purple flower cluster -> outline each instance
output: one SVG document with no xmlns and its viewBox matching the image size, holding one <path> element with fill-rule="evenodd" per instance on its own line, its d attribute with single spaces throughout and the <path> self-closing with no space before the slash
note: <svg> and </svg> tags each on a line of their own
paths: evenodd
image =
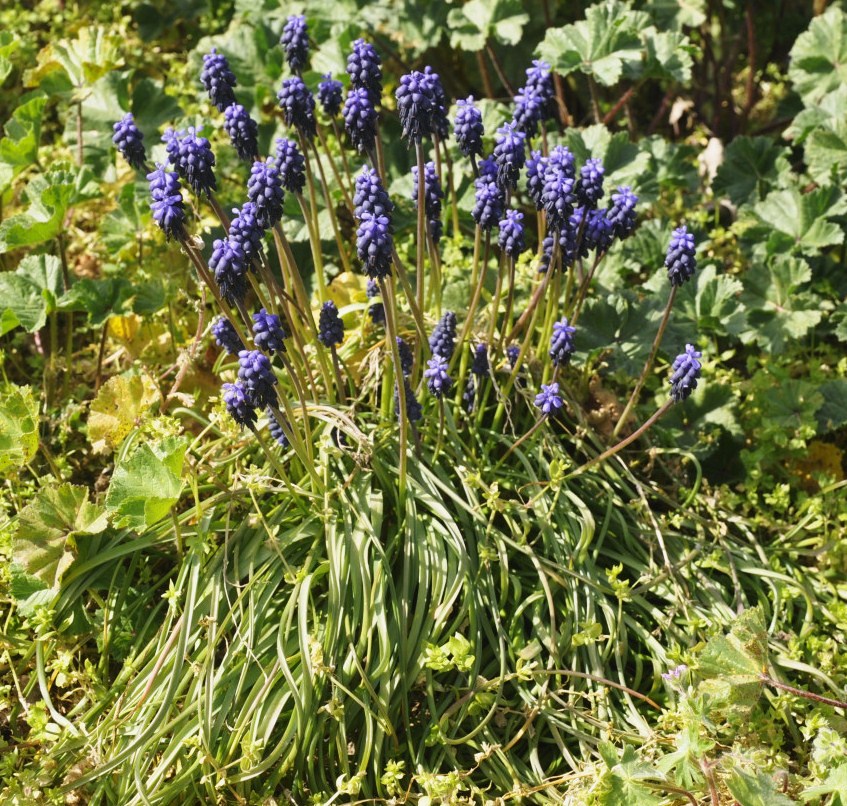
<svg viewBox="0 0 847 806">
<path fill-rule="evenodd" d="M 240 159 L 250 162 L 258 159 L 258 146 L 257 142 L 258 130 L 258 124 L 250 116 L 246 109 L 241 105 L 233 103 L 225 109 L 225 118 L 224 127 Z"/>
<path fill-rule="evenodd" d="M 167 239 L 183 240 L 186 236 L 184 223 L 185 219 L 185 214 L 178 176 L 174 173 L 168 172 L 161 164 L 157 164 L 156 169 L 147 175 L 151 199 L 150 204 L 154 219 L 164 233 Z"/>
<path fill-rule="evenodd" d="M 439 244 L 443 227 L 441 219 L 442 200 L 444 195 L 436 170 L 435 162 L 430 161 L 424 165 L 424 207 L 428 228 L 434 243 Z M 417 210 L 419 194 L 419 185 L 418 168 L 415 164 L 412 168 L 413 189 L 412 198 Z"/>
<path fill-rule="evenodd" d="M 367 89 L 361 88 L 351 88 L 344 105 L 343 116 L 346 130 L 352 143 L 359 153 L 370 153 L 374 148 L 376 137 L 377 113 Z"/>
<path fill-rule="evenodd" d="M 212 252 L 208 262 L 209 269 L 211 270 L 220 290 L 222 297 L 231 304 L 237 301 L 243 300 L 247 292 L 248 284 L 247 276 L 248 262 L 241 244 L 229 237 L 223 240 L 219 239 L 214 241 Z"/>
<path fill-rule="evenodd" d="M 342 102 L 343 85 L 340 81 L 332 79 L 332 73 L 326 73 L 318 86 L 318 101 L 326 114 L 330 117 L 335 117 L 340 110 Z"/>
<path fill-rule="evenodd" d="M 400 82 L 395 94 L 402 130 L 403 137 L 411 143 L 420 143 L 424 137 L 432 136 L 434 130 L 434 117 L 438 106 L 435 87 L 431 75 L 420 71 L 414 71 L 401 77 Z"/>
<path fill-rule="evenodd" d="M 175 133 L 170 128 L 163 136 L 170 161 L 179 175 L 197 195 L 205 193 L 209 194 L 217 188 L 214 172 L 215 158 L 208 139 L 197 135 L 195 127 L 189 127 L 187 131 Z"/>
<path fill-rule="evenodd" d="M 293 15 L 288 17 L 281 36 L 280 43 L 285 52 L 287 61 L 292 71 L 298 73 L 307 66 L 309 49 L 308 28 L 305 17 L 301 15 Z"/>
<path fill-rule="evenodd" d="M 223 316 L 219 316 L 214 322 L 211 330 L 217 344 L 225 350 L 229 355 L 237 355 L 240 351 L 245 349 L 244 343 L 229 320 Z"/>
<path fill-rule="evenodd" d="M 285 123 L 301 132 L 303 136 L 310 139 L 316 135 L 316 122 L 314 114 L 315 102 L 313 95 L 299 76 L 293 76 L 283 80 L 277 96 Z"/>
<path fill-rule="evenodd" d="M 457 319 L 455 314 L 451 311 L 446 311 L 435 326 L 429 339 L 430 348 L 433 355 L 439 356 L 448 361 L 452 358 L 455 348 L 455 341 L 457 333 Z"/>
<path fill-rule="evenodd" d="M 570 360 L 571 355 L 574 351 L 573 336 L 575 332 L 575 328 L 569 324 L 567 318 L 563 319 L 554 323 L 549 352 L 553 365 L 558 367 L 566 365 Z"/>
<path fill-rule="evenodd" d="M 137 170 L 144 168 L 146 160 L 146 154 L 143 142 L 143 135 L 135 124 L 132 113 L 127 113 L 121 120 L 115 123 L 113 127 L 114 133 L 112 141 L 131 167 Z"/>
<path fill-rule="evenodd" d="M 347 60 L 347 72 L 350 77 L 352 87 L 358 89 L 365 89 L 369 94 L 372 105 L 376 107 L 380 102 L 382 91 L 382 81 L 381 60 L 374 46 L 362 39 L 358 39 L 353 42 L 352 51 Z"/>
<path fill-rule="evenodd" d="M 320 311 L 318 329 L 318 339 L 325 347 L 329 348 L 341 344 L 344 339 L 344 324 L 339 314 L 338 309 L 334 302 L 330 300 L 324 303 Z"/>
<path fill-rule="evenodd" d="M 258 312 L 253 314 L 253 341 L 257 347 L 271 354 L 285 352 L 285 346 L 284 341 L 288 335 L 285 331 L 278 316 L 268 312 L 264 307 Z"/>
<path fill-rule="evenodd" d="M 683 225 L 673 231 L 665 261 L 665 265 L 667 269 L 668 278 L 672 286 L 681 286 L 694 275 L 696 268 L 696 248 L 693 235 L 687 231 L 687 227 Z"/>
<path fill-rule="evenodd" d="M 685 348 L 685 352 L 677 356 L 672 365 L 672 374 L 670 379 L 671 389 L 671 398 L 676 402 L 680 402 L 688 397 L 697 387 L 702 367 L 699 359 L 703 355 L 688 343 Z"/>
<path fill-rule="evenodd" d="M 497 184 L 502 189 L 515 190 L 520 173 L 525 164 L 526 156 L 526 134 L 511 124 L 507 123 L 498 129 L 495 135 L 495 145 L 493 153 L 494 160 L 497 167 Z"/>
<path fill-rule="evenodd" d="M 261 227 L 266 230 L 271 228 L 280 221 L 282 215 L 284 199 L 284 192 L 279 169 L 271 162 L 255 161 L 252 166 L 247 186 L 247 194 L 249 199 L 254 205 L 253 210 L 256 220 Z"/>
<path fill-rule="evenodd" d="M 523 213 L 513 209 L 508 209 L 505 214 L 505 218 L 499 222 L 499 246 L 510 259 L 516 260 L 526 247 L 524 235 Z"/>
<path fill-rule="evenodd" d="M 236 78 L 230 68 L 226 57 L 218 53 L 214 47 L 209 54 L 203 56 L 203 68 L 201 72 L 201 81 L 212 102 L 221 113 L 236 100 L 233 89 L 236 84 Z"/>
<path fill-rule="evenodd" d="M 295 194 L 302 192 L 306 184 L 305 159 L 294 140 L 286 138 L 277 138 L 275 152 L 275 164 L 279 172 L 281 182 L 284 189 Z"/>
<path fill-rule="evenodd" d="M 239 364 L 238 377 L 244 387 L 246 399 L 255 408 L 264 408 L 268 406 L 277 406 L 277 397 L 275 387 L 277 383 L 277 379 L 273 372 L 269 358 L 259 350 L 242 350 L 239 354 Z"/>
<path fill-rule="evenodd" d="M 454 135 L 460 150 L 465 156 L 482 155 L 483 151 L 482 137 L 484 133 L 484 129 L 481 112 L 474 104 L 474 99 L 472 95 L 466 99 L 457 101 L 457 110 L 454 122 Z"/>
</svg>

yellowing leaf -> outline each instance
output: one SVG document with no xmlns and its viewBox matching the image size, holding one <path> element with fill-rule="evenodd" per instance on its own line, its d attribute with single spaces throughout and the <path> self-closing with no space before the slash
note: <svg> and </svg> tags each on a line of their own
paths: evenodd
<svg viewBox="0 0 847 806">
<path fill-rule="evenodd" d="M 51 588 L 58 588 L 63 574 L 71 564 L 75 556 L 77 536 L 101 533 L 109 524 L 104 509 L 89 502 L 86 488 L 65 483 L 57 487 L 47 487 L 41 490 L 37 497 L 21 511 L 18 517 L 18 527 L 13 539 L 13 560 L 31 576 L 35 577 Z"/>
<path fill-rule="evenodd" d="M 19 468 L 31 461 L 38 448 L 38 402 L 34 399 L 32 388 L 28 386 L 19 387 L 13 385 L 0 394 L 0 474 L 6 475 L 12 467 Z"/>
<path fill-rule="evenodd" d="M 111 379 L 101 388 L 96 398 L 91 405 L 88 423 L 88 437 L 95 452 L 105 452 L 117 448 L 145 413 L 159 398 L 159 392 L 152 381 L 146 376 L 135 373 L 129 373 Z"/>
</svg>

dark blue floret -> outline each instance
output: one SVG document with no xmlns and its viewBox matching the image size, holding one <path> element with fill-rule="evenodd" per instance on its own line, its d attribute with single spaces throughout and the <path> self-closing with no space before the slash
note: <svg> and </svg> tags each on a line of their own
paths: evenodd
<svg viewBox="0 0 847 806">
<path fill-rule="evenodd" d="M 614 230 L 614 237 L 621 239 L 626 237 L 634 230 L 636 222 L 636 215 L 635 208 L 638 198 L 628 186 L 620 186 L 617 191 L 611 195 L 611 203 L 605 215 L 612 225 Z"/>
<path fill-rule="evenodd" d="M 247 399 L 255 408 L 263 408 L 277 405 L 276 387 L 277 379 L 273 372 L 270 360 L 265 354 L 258 350 L 250 351 L 244 350 L 239 353 L 239 367 L 238 376 L 244 386 Z"/>
<path fill-rule="evenodd" d="M 535 397 L 535 405 L 540 408 L 543 415 L 549 415 L 556 412 L 564 404 L 560 396 L 558 383 L 555 382 L 548 385 L 541 385 L 541 392 Z"/>
<path fill-rule="evenodd" d="M 549 353 L 554 366 L 565 366 L 570 360 L 570 358 L 574 351 L 573 336 L 575 332 L 575 328 L 569 324 L 567 318 L 562 319 L 553 324 L 553 332 L 551 338 Z"/>
<path fill-rule="evenodd" d="M 493 156 L 480 160 L 478 167 L 479 179 L 483 179 L 487 182 L 496 182 L 498 170 L 496 161 L 494 160 Z"/>
<path fill-rule="evenodd" d="M 428 228 L 434 243 L 437 244 L 440 240 L 442 232 L 441 212 L 442 206 L 441 201 L 444 195 L 437 175 L 435 163 L 430 161 L 424 165 L 424 205 Z M 419 189 L 418 182 L 418 170 L 416 164 L 412 169 L 413 186 L 412 199 L 417 207 Z"/>
<path fill-rule="evenodd" d="M 587 211 L 587 217 L 582 238 L 582 247 L 585 253 L 592 248 L 598 254 L 606 252 L 611 245 L 614 237 L 614 228 L 607 216 L 607 210 L 592 209 Z"/>
<path fill-rule="evenodd" d="M 367 90 L 363 88 L 352 88 L 348 94 L 343 111 L 343 116 L 346 130 L 352 143 L 359 153 L 369 153 L 374 148 L 376 136 L 377 113 Z"/>
<path fill-rule="evenodd" d="M 530 199 L 534 204 L 537 210 L 542 209 L 543 205 L 544 174 L 547 167 L 547 159 L 543 157 L 540 151 L 532 151 L 526 162 L 527 192 Z"/>
<path fill-rule="evenodd" d="M 248 181 L 247 190 L 248 197 L 254 205 L 256 220 L 263 229 L 269 229 L 279 222 L 283 213 L 284 193 L 279 169 L 271 162 L 255 161 L 251 169 L 251 175 Z"/>
<path fill-rule="evenodd" d="M 449 131 L 450 127 L 447 113 L 449 106 L 449 100 L 444 90 L 440 77 L 430 66 L 425 66 L 424 73 L 429 79 L 435 101 L 432 119 L 434 133 L 443 140 L 449 136 Z"/>
<path fill-rule="evenodd" d="M 225 121 L 224 126 L 239 157 L 243 160 L 251 162 L 258 158 L 258 147 L 257 143 L 258 125 L 250 116 L 246 109 L 240 104 L 232 104 L 225 109 Z"/>
<path fill-rule="evenodd" d="M 299 76 L 294 76 L 283 80 L 279 91 L 277 95 L 284 119 L 287 125 L 297 128 L 306 138 L 312 138 L 316 135 L 315 104 L 313 95 Z"/>
<path fill-rule="evenodd" d="M 523 214 L 516 210 L 511 209 L 506 211 L 505 216 L 499 223 L 499 237 L 498 244 L 505 254 L 515 261 L 525 249 Z"/>
<path fill-rule="evenodd" d="M 408 343 L 400 337 L 396 337 L 396 341 L 402 375 L 407 376 L 411 375 L 413 368 L 414 357 L 411 349 Z"/>
<path fill-rule="evenodd" d="M 454 122 L 454 135 L 461 152 L 466 156 L 477 155 L 481 156 L 483 152 L 482 138 L 484 133 L 484 129 L 481 112 L 474 104 L 474 96 L 469 96 L 466 100 L 457 100 L 457 110 Z"/>
<path fill-rule="evenodd" d="M 403 378 L 406 407 L 406 415 L 409 422 L 414 423 L 419 421 L 422 417 L 422 407 L 415 396 L 407 378 Z M 399 388 L 395 383 L 394 400 L 395 413 L 399 419 L 400 414 L 400 405 Z"/>
<path fill-rule="evenodd" d="M 211 332 L 217 344 L 225 350 L 229 355 L 235 355 L 246 348 L 244 343 L 229 320 L 225 317 L 219 316 L 215 321 L 212 326 Z"/>
<path fill-rule="evenodd" d="M 536 93 L 530 88 L 521 88 L 514 99 L 515 108 L 514 115 L 514 123 L 517 128 L 530 136 L 534 136 L 538 130 L 538 126 L 543 118 L 547 99 Z"/>
<path fill-rule="evenodd" d="M 144 168 L 146 160 L 146 154 L 143 142 L 143 135 L 135 125 L 132 113 L 127 113 L 121 120 L 115 123 L 113 127 L 114 133 L 112 141 L 131 167 L 137 170 Z"/>
<path fill-rule="evenodd" d="M 339 314 L 337 307 L 333 301 L 329 300 L 324 303 L 320 311 L 318 329 L 318 339 L 325 347 L 329 348 L 336 345 L 340 345 L 344 339 L 344 324 Z"/>
<path fill-rule="evenodd" d="M 384 188 L 377 172 L 373 169 L 364 166 L 361 172 L 356 178 L 353 198 L 354 210 L 354 216 L 360 220 L 365 212 L 379 216 L 383 215 L 390 216 L 394 208 L 393 204 Z"/>
<path fill-rule="evenodd" d="M 542 203 L 546 213 L 549 227 L 554 228 L 559 228 L 566 222 L 573 212 L 576 201 L 575 184 L 575 167 L 573 155 L 566 147 L 558 146 L 552 150 L 547 162 L 543 177 Z"/>
<path fill-rule="evenodd" d="M 427 363 L 427 368 L 424 372 L 424 377 L 427 382 L 428 389 L 433 396 L 440 398 L 449 392 L 452 386 L 452 381 L 448 373 L 448 363 L 446 359 L 439 355 L 434 355 Z"/>
<path fill-rule="evenodd" d="M 475 347 L 471 368 L 471 372 L 477 376 L 487 376 L 490 372 L 490 365 L 488 355 L 488 349 L 486 344 L 482 343 Z"/>
<path fill-rule="evenodd" d="M 527 81 L 525 90 L 531 92 L 544 99 L 545 103 L 543 114 L 544 118 L 552 116 L 554 109 L 553 104 L 554 88 L 550 65 L 545 62 L 538 60 L 534 60 L 531 67 L 526 70 Z"/>
<path fill-rule="evenodd" d="M 154 219 L 164 233 L 167 240 L 171 238 L 182 240 L 185 236 L 185 213 L 180 188 L 179 180 L 176 174 L 168 172 L 162 165 L 157 165 L 156 170 L 147 175 L 151 197 L 150 206 Z"/>
<path fill-rule="evenodd" d="M 475 405 L 476 395 L 476 383 L 475 376 L 471 374 L 468 376 L 462 397 L 465 410 L 468 414 L 472 413 Z"/>
<path fill-rule="evenodd" d="M 510 368 L 513 372 L 516 367 L 520 356 L 520 346 L 516 344 L 511 344 L 506 349 L 506 355 L 509 362 Z"/>
<path fill-rule="evenodd" d="M 487 231 L 492 229 L 502 217 L 505 205 L 505 195 L 501 187 L 495 181 L 487 181 L 481 177 L 475 181 L 475 203 L 472 213 L 472 217 L 481 229 Z"/>
<path fill-rule="evenodd" d="M 281 425 L 278 421 L 272 409 L 268 408 L 266 411 L 266 415 L 268 420 L 268 427 L 271 437 L 284 449 L 289 446 L 289 442 Z"/>
<path fill-rule="evenodd" d="M 251 202 L 246 202 L 240 209 L 236 208 L 233 209 L 234 216 L 230 224 L 229 239 L 239 245 L 244 254 L 248 264 L 261 256 L 264 230 L 258 220 L 255 205 Z"/>
<path fill-rule="evenodd" d="M 212 253 L 208 262 L 209 268 L 213 273 L 223 298 L 231 304 L 244 299 L 248 286 L 247 272 L 248 264 L 245 254 L 239 243 L 228 238 L 223 240 L 219 239 L 214 241 Z"/>
<path fill-rule="evenodd" d="M 702 354 L 690 344 L 686 344 L 685 352 L 676 357 L 672 366 L 672 374 L 670 379 L 671 387 L 671 397 L 676 402 L 680 402 L 688 397 L 697 386 L 701 371 L 701 364 L 699 360 Z"/>
<path fill-rule="evenodd" d="M 576 193 L 579 205 L 589 208 L 593 208 L 604 194 L 603 184 L 604 168 L 601 159 L 589 158 L 581 168 L 580 175 L 576 188 Z"/>
<path fill-rule="evenodd" d="M 347 72 L 351 79 L 351 83 L 354 88 L 362 88 L 368 91 L 372 103 L 375 107 L 380 103 L 382 88 L 381 60 L 373 45 L 362 39 L 353 41 L 352 51 L 347 61 Z"/>
<path fill-rule="evenodd" d="M 694 275 L 696 268 L 696 248 L 693 235 L 687 231 L 687 227 L 683 225 L 673 231 L 665 261 L 665 265 L 667 269 L 668 278 L 673 286 L 681 286 Z"/>
<path fill-rule="evenodd" d="M 368 310 L 369 315 L 374 324 L 385 324 L 385 312 L 383 302 L 378 302 L 371 305 Z M 372 279 L 368 279 L 367 284 L 366 291 L 368 298 L 380 297 L 381 293 L 378 283 Z"/>
<path fill-rule="evenodd" d="M 189 127 L 185 133 L 174 133 L 169 129 L 163 137 L 170 160 L 179 175 L 193 191 L 199 195 L 203 193 L 209 194 L 216 189 L 216 181 L 213 170 L 215 163 L 215 158 L 208 139 L 197 135 L 194 127 Z"/>
<path fill-rule="evenodd" d="M 411 143 L 420 143 L 424 137 L 431 137 L 434 131 L 434 117 L 437 104 L 435 90 L 431 77 L 421 71 L 414 71 L 401 77 L 399 85 L 395 93 L 397 109 L 401 124 L 403 137 Z"/>
<path fill-rule="evenodd" d="M 230 69 L 227 59 L 213 48 L 209 54 L 203 56 L 203 68 L 201 74 L 201 80 L 212 102 L 221 113 L 235 101 L 233 88 L 236 84 L 236 77 Z"/>
<path fill-rule="evenodd" d="M 230 415 L 237 424 L 250 427 L 254 425 L 257 419 L 256 408 L 251 401 L 245 386 L 240 380 L 235 383 L 224 383 L 222 389 L 222 398 Z"/>
<path fill-rule="evenodd" d="M 293 15 L 288 17 L 281 36 L 280 43 L 284 49 L 289 66 L 291 70 L 298 73 L 307 66 L 309 49 L 308 28 L 305 17 L 301 15 Z"/>
<path fill-rule="evenodd" d="M 493 155 L 497 168 L 497 184 L 504 190 L 508 189 L 515 190 L 521 170 L 524 166 L 526 157 L 525 133 L 520 131 L 511 124 L 507 123 L 497 130 Z"/>
<path fill-rule="evenodd" d="M 272 354 L 285 352 L 285 346 L 284 341 L 288 336 L 281 323 L 279 316 L 268 312 L 264 307 L 258 312 L 253 314 L 253 341 L 258 348 Z"/>
<path fill-rule="evenodd" d="M 457 321 L 455 313 L 451 311 L 446 311 L 434 328 L 429 339 L 430 348 L 432 353 L 443 358 L 448 362 L 452 358 L 455 348 L 455 343 L 457 328 Z"/>
<path fill-rule="evenodd" d="M 343 86 L 342 82 L 333 79 L 331 73 L 326 73 L 318 86 L 318 100 L 325 113 L 330 117 L 335 117 L 341 109 L 342 99 Z"/>
<path fill-rule="evenodd" d="M 390 275 L 392 258 L 393 242 L 390 227 L 390 222 L 387 216 L 381 215 L 376 216 L 368 212 L 363 212 L 360 217 L 361 223 L 357 230 L 357 254 L 364 264 L 366 273 L 373 279 L 385 278 Z"/>
<path fill-rule="evenodd" d="M 306 184 L 305 159 L 294 140 L 286 138 L 276 138 L 275 164 L 279 171 L 281 183 L 284 189 L 295 194 L 302 192 Z"/>
</svg>

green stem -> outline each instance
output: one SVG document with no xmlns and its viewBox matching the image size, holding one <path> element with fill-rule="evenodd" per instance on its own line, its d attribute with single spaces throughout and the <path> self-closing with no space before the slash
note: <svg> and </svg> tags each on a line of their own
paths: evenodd
<svg viewBox="0 0 847 806">
<path fill-rule="evenodd" d="M 588 469 L 601 463 L 607 459 L 612 457 L 641 436 L 667 412 L 674 403 L 672 398 L 664 404 L 643 424 L 634 432 L 621 441 L 586 463 L 582 465 L 565 477 L 569 479 L 581 474 Z"/>
<path fill-rule="evenodd" d="M 618 435 L 625 422 L 636 403 L 638 395 L 644 384 L 655 359 L 670 316 L 671 311 L 679 286 L 673 286 L 660 324 L 652 345 L 651 351 L 624 410 L 619 419 L 613 432 L 614 438 Z"/>
</svg>

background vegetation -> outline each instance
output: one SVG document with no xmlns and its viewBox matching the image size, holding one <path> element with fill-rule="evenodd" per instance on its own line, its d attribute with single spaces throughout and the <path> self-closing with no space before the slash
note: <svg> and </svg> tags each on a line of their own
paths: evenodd
<svg viewBox="0 0 847 806">
<path fill-rule="evenodd" d="M 0 17 L 0 344 L 1 585 L 0 674 L 0 792 L 7 803 L 560 802 L 603 804 L 847 804 L 847 656 L 847 512 L 843 498 L 847 403 L 845 226 L 847 14 L 839 3 L 706 0 L 582 3 L 488 1 L 420 5 L 412 2 L 236 2 L 6 4 Z M 639 227 L 605 256 L 581 315 L 577 352 L 562 379 L 568 415 L 547 423 L 507 453 L 536 423 L 531 401 L 543 374 L 544 345 L 535 349 L 501 423 L 495 383 L 472 418 L 452 417 L 428 397 L 402 492 L 390 388 L 380 375 L 384 340 L 368 319 L 364 277 L 339 265 L 329 208 L 319 199 L 318 234 L 348 334 L 340 354 L 358 392 L 352 402 L 320 407 L 313 466 L 325 491 L 317 493 L 304 466 L 234 425 L 219 400 L 219 382 L 235 373 L 209 335 L 211 316 L 185 252 L 166 244 L 150 218 L 147 184 L 113 151 L 112 124 L 131 110 L 151 149 L 166 126 L 198 126 L 214 143 L 222 207 L 241 205 L 247 177 L 198 81 L 204 53 L 217 46 L 238 76 L 238 99 L 258 121 L 261 153 L 285 132 L 275 94 L 288 69 L 278 40 L 287 15 L 305 13 L 314 49 L 304 79 L 313 90 L 323 72 L 342 77 L 353 40 L 364 35 L 382 54 L 385 84 L 381 129 L 398 253 L 414 266 L 416 243 L 408 150 L 392 103 L 400 75 L 429 64 L 440 73 L 449 98 L 480 98 L 489 146 L 533 58 L 548 60 L 556 73 L 558 120 L 549 124 L 551 141 L 605 161 L 608 187 L 630 184 L 639 196 Z M 667 363 L 687 340 L 705 354 L 702 386 L 617 458 L 574 476 L 573 470 L 603 450 L 648 352 L 666 300 L 665 251 L 671 230 L 684 222 L 696 236 L 698 272 L 679 292 L 658 363 L 640 398 L 639 421 L 667 399 Z M 452 144 L 454 192 L 446 198 L 442 305 L 462 315 L 471 294 L 473 174 Z M 290 196 L 283 225 L 299 265 L 311 266 L 310 231 Z M 537 245 L 531 225 L 515 283 L 523 306 L 536 282 Z M 207 252 L 222 228 L 199 201 L 190 216 Z M 341 215 L 341 188 L 329 181 L 344 240 L 354 238 L 355 224 Z M 329 149 L 360 165 L 344 137 L 329 135 Z M 492 378 L 503 385 L 510 375 L 498 364 Z"/>
</svg>

